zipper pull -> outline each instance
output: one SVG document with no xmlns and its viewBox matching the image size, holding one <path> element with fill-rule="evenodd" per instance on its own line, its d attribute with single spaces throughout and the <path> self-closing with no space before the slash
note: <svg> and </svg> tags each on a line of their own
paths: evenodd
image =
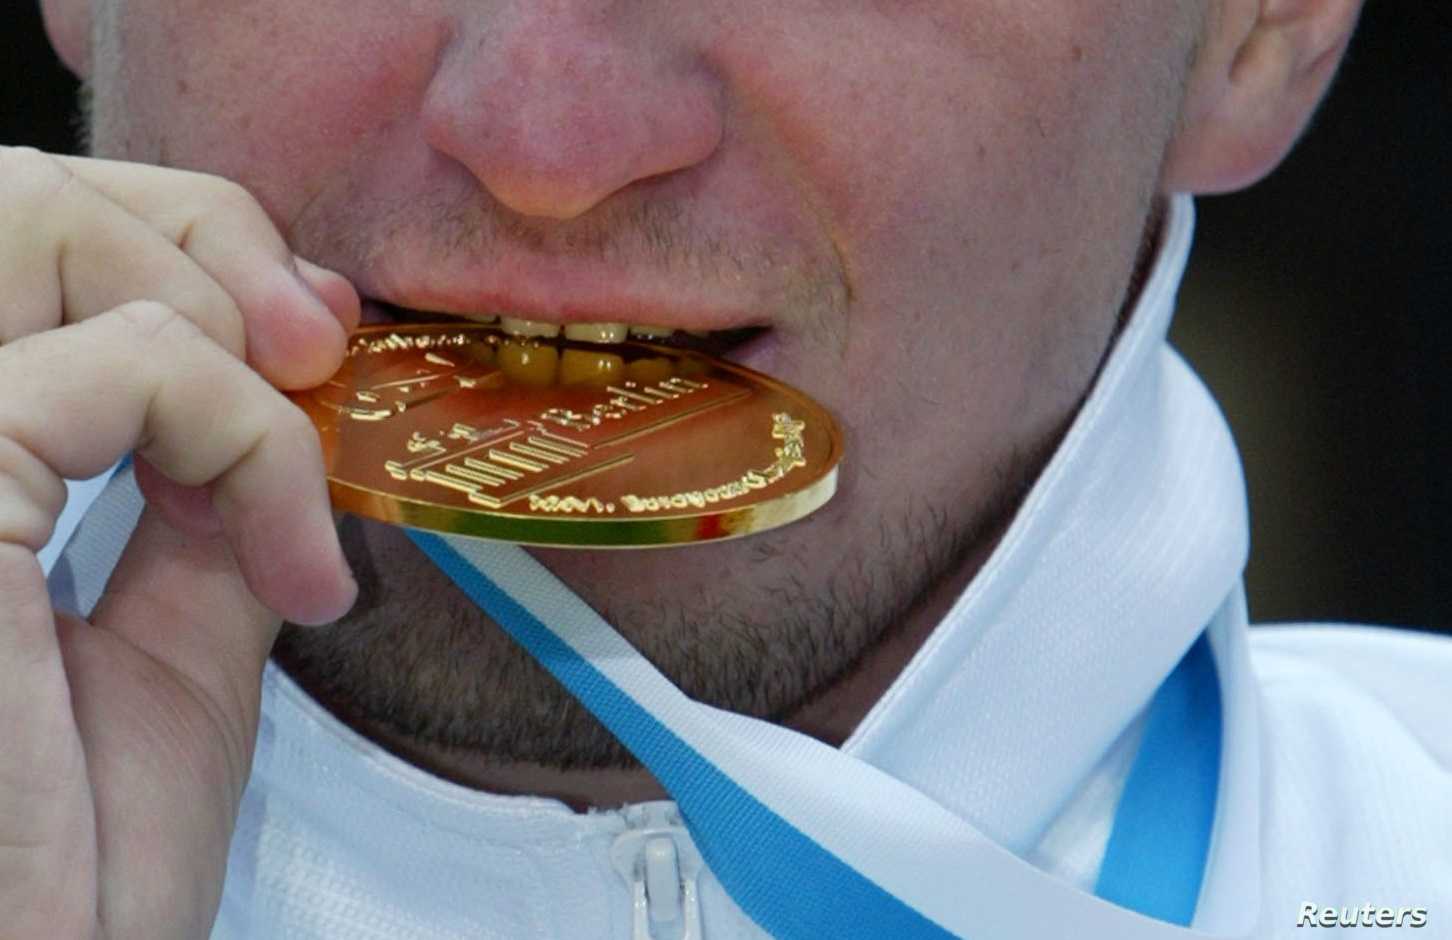
<svg viewBox="0 0 1452 940">
<path fill-rule="evenodd" d="M 627 810 L 627 823 L 630 827 L 616 837 L 610 852 L 613 865 L 625 880 L 632 893 L 633 925 L 632 940 L 703 940 L 697 879 L 703 863 L 672 803 L 650 803 Z"/>
</svg>

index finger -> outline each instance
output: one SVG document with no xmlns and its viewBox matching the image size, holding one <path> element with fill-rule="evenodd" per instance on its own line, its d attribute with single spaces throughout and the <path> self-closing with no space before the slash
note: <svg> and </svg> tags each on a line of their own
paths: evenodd
<svg viewBox="0 0 1452 940">
<path fill-rule="evenodd" d="M 58 475 L 84 477 L 98 472 L 133 448 L 169 478 L 187 486 L 209 485 L 231 549 L 251 591 L 267 606 L 296 623 L 322 623 L 337 617 L 350 606 L 356 591 L 332 523 L 317 433 L 302 412 L 184 317 L 158 304 L 134 303 L 77 324 L 32 335 L 0 350 L 0 371 L 8 393 L 0 398 L 0 436 L 14 441 Z"/>
<path fill-rule="evenodd" d="M 231 296 L 243 315 L 248 360 L 284 388 L 314 384 L 332 370 L 328 367 L 310 368 L 298 362 L 314 351 L 339 349 L 341 336 L 355 328 L 361 315 L 358 295 L 343 277 L 305 262 L 300 264 L 260 202 L 239 184 L 211 174 L 102 159 L 63 156 L 56 159 L 76 177 L 147 224 L 180 249 Z"/>
</svg>

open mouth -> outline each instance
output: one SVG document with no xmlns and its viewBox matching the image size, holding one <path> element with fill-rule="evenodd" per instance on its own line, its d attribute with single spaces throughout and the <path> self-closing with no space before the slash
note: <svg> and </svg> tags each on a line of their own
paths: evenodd
<svg viewBox="0 0 1452 940">
<path fill-rule="evenodd" d="M 762 326 L 748 326 L 719 330 L 682 330 L 659 326 L 621 323 L 560 323 L 503 316 L 477 316 L 466 318 L 471 322 L 497 324 L 503 332 L 522 338 L 544 340 L 562 337 L 566 340 L 603 346 L 618 345 L 631 338 L 722 358 L 767 332 L 769 328 Z M 414 310 L 367 297 L 363 304 L 363 325 L 398 323 L 436 323 L 447 315 Z"/>
</svg>

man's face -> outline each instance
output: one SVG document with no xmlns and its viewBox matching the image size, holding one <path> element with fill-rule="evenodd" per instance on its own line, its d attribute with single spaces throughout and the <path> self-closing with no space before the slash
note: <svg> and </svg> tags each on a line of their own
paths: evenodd
<svg viewBox="0 0 1452 940">
<path fill-rule="evenodd" d="M 843 669 L 981 543 L 1071 417 L 1112 337 L 1150 214 L 1194 42 L 1200 4 L 1133 0 L 722 0 L 706 3 L 539 0 L 99 0 L 92 69 L 97 154 L 211 171 L 247 185 L 303 255 L 346 274 L 364 296 L 425 310 L 719 328 L 754 323 L 771 329 L 745 361 L 816 396 L 843 424 L 846 451 L 837 498 L 810 520 L 739 542 L 642 553 L 541 551 L 538 555 L 691 693 L 735 709 L 782 716 Z M 516 653 L 390 528 L 350 522 L 345 537 L 365 587 L 351 622 L 298 643 L 373 717 L 411 733 L 525 758 L 600 761 L 609 747 L 581 731 L 549 681 L 520 670 Z"/>
</svg>

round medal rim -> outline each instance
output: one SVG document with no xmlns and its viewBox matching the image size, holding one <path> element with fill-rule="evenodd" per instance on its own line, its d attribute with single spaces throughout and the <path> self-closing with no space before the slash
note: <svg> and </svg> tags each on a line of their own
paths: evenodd
<svg viewBox="0 0 1452 940">
<path fill-rule="evenodd" d="M 554 516 L 448 506 L 369 487 L 328 472 L 327 477 L 332 507 L 374 520 L 437 533 L 552 548 L 640 549 L 714 543 L 753 535 L 799 521 L 824 506 L 835 495 L 843 449 L 841 430 L 826 408 L 796 388 L 749 367 L 697 352 L 631 338 L 622 343 L 604 345 L 562 339 L 561 348 L 607 349 L 628 346 L 679 359 L 689 357 L 783 396 L 806 412 L 791 417 L 820 422 L 830 443 L 826 457 L 805 481 L 786 492 L 709 510 L 694 509 L 631 517 Z M 358 328 L 349 336 L 350 354 L 354 345 L 376 336 L 446 332 L 478 333 L 481 337 L 496 336 L 502 341 L 533 338 L 512 336 L 492 323 L 443 321 L 435 323 L 376 324 Z M 331 445 L 323 441 L 325 465 L 331 466 Z"/>
</svg>

